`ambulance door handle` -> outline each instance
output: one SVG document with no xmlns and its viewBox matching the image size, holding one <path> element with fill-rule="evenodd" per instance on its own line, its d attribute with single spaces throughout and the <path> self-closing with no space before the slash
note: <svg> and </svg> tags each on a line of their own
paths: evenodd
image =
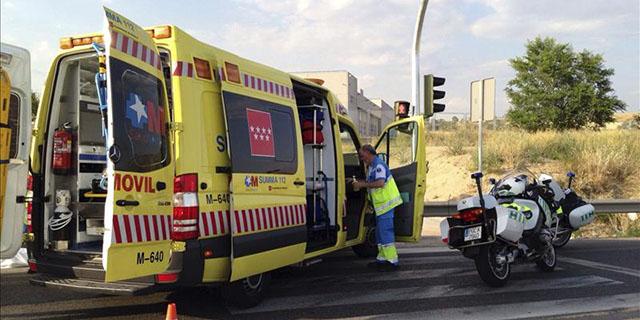
<svg viewBox="0 0 640 320">
<path fill-rule="evenodd" d="M 117 200 L 116 203 L 117 206 L 122 206 L 120 207 L 129 206 L 138 206 L 139 204 L 139 202 L 135 200 Z"/>
<path fill-rule="evenodd" d="M 298 181 L 294 181 L 294 185 L 298 186 L 302 186 L 306 183 L 304 181 L 296 180 Z"/>
</svg>

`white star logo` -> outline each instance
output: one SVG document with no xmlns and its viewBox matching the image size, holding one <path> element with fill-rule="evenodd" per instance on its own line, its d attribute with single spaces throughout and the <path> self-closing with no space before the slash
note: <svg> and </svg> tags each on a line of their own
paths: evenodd
<svg viewBox="0 0 640 320">
<path fill-rule="evenodd" d="M 264 140 L 264 135 L 260 135 L 260 140 Z"/>
<path fill-rule="evenodd" d="M 254 134 L 254 139 L 257 140 L 258 140 L 258 135 L 256 134 Z"/>
<path fill-rule="evenodd" d="M 271 135 L 271 129 L 269 129 L 271 128 L 267 129 L 268 134 Z"/>
<path fill-rule="evenodd" d="M 142 117 L 148 118 L 146 111 L 145 105 L 141 103 L 141 102 L 138 95 L 134 95 L 135 99 L 135 103 L 128 107 L 135 111 L 137 115 L 137 120 L 139 124 L 140 122 Z"/>
<path fill-rule="evenodd" d="M 266 133 L 266 129 L 264 128 L 262 128 L 262 132 L 263 134 Z"/>
<path fill-rule="evenodd" d="M 270 139 L 268 135 L 264 137 L 267 137 L 265 138 L 267 142 L 268 141 L 270 140 Z"/>
<path fill-rule="evenodd" d="M 252 126 L 250 128 L 251 133 L 252 132 L 253 132 L 255 128 Z"/>
</svg>

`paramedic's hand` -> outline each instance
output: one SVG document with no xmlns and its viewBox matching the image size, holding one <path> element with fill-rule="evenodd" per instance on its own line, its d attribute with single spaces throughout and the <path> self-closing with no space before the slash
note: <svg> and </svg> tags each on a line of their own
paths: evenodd
<svg viewBox="0 0 640 320">
<path fill-rule="evenodd" d="M 363 188 L 365 184 L 364 182 L 358 181 L 352 181 L 352 185 L 354 189 L 354 191 L 357 191 Z"/>
</svg>

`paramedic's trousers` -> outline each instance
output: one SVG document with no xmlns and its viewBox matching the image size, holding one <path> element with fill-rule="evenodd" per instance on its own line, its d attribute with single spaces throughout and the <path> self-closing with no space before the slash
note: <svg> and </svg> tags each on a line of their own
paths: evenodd
<svg viewBox="0 0 640 320">
<path fill-rule="evenodd" d="M 378 249 L 377 261 L 381 262 L 386 261 L 396 265 L 398 264 L 398 257 L 397 250 L 395 246 L 394 223 L 393 224 L 394 214 L 394 208 L 385 213 L 376 216 L 376 238 Z"/>
</svg>

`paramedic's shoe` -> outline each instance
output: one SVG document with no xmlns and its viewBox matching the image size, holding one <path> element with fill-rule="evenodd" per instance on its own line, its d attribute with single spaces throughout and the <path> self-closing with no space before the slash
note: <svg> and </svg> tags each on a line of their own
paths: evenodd
<svg viewBox="0 0 640 320">
<path fill-rule="evenodd" d="M 401 267 L 397 264 L 385 261 L 376 269 L 379 271 L 384 272 L 388 272 L 399 271 L 397 270 Z"/>
<path fill-rule="evenodd" d="M 367 266 L 369 268 L 375 269 L 379 269 L 380 267 L 386 263 L 386 261 L 377 261 L 376 259 L 376 261 L 368 263 Z"/>
</svg>

